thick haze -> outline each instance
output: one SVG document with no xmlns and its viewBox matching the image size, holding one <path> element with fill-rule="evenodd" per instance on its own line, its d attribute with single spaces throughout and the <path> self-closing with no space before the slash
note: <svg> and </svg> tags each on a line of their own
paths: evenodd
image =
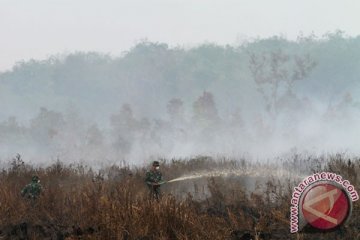
<svg viewBox="0 0 360 240">
<path fill-rule="evenodd" d="M 295 39 L 302 31 L 306 36 L 313 32 L 318 36 L 334 30 L 341 29 L 351 36 L 357 36 L 360 32 L 360 2 L 356 0 L 346 0 L 342 1 L 334 0 L 304 0 L 300 1 L 290 0 L 232 0 L 228 1 L 198 0 L 107 0 L 103 1 L 87 0 L 0 0 L 0 27 L 1 31 L 0 46 L 0 71 L 10 69 L 16 61 L 34 59 L 44 59 L 48 56 L 64 52 L 83 51 L 98 51 L 117 55 L 133 46 L 135 42 L 145 38 L 150 41 L 163 42 L 171 45 L 192 46 L 200 44 L 206 41 L 221 44 L 232 44 L 241 42 L 244 38 L 263 37 L 269 37 L 281 34 L 290 39 Z"/>
<path fill-rule="evenodd" d="M 290 152 L 331 153 L 342 151 L 359 155 L 360 118 L 360 18 L 358 1 L 225 1 L 79 1 L 0 1 L 0 26 L 2 30 L 0 45 L 0 160 L 7 160 L 19 153 L 32 162 L 45 162 L 58 159 L 67 162 L 82 161 L 96 165 L 116 163 L 123 160 L 132 163 L 146 163 L 155 158 L 187 157 L 197 155 L 240 157 L 269 158 Z"/>
</svg>

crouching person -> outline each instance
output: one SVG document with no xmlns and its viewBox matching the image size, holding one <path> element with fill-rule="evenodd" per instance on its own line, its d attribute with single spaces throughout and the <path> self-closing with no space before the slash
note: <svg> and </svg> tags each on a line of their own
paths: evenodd
<svg viewBox="0 0 360 240">
<path fill-rule="evenodd" d="M 39 177 L 37 176 L 33 176 L 32 179 L 31 183 L 27 184 L 22 190 L 21 193 L 22 197 L 24 197 L 28 199 L 35 200 L 39 197 L 42 190 L 42 186 L 41 186 Z"/>
</svg>

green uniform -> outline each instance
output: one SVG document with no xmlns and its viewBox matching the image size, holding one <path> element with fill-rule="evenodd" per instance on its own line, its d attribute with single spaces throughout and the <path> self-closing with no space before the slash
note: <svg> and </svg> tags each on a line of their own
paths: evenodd
<svg viewBox="0 0 360 240">
<path fill-rule="evenodd" d="M 24 189 L 21 191 L 21 195 L 30 199 L 34 199 L 38 198 L 41 192 L 42 188 L 42 186 L 36 181 L 32 181 L 30 184 L 26 185 Z"/>
<path fill-rule="evenodd" d="M 145 183 L 146 182 L 148 186 L 152 197 L 159 199 L 161 193 L 160 190 L 160 185 L 153 185 L 154 183 L 158 184 L 162 184 L 164 182 L 163 179 L 162 175 L 160 171 L 155 171 L 151 170 L 146 173 Z"/>
</svg>

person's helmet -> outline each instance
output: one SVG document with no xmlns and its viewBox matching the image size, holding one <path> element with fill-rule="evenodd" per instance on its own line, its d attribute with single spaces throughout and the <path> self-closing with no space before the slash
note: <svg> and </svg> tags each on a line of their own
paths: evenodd
<svg viewBox="0 0 360 240">
<path fill-rule="evenodd" d="M 32 177 L 32 181 L 34 182 L 38 182 L 39 181 L 39 177 L 35 175 L 35 176 Z"/>
<path fill-rule="evenodd" d="M 161 166 L 160 165 L 160 163 L 158 161 L 154 161 L 152 165 L 155 167 Z"/>
</svg>

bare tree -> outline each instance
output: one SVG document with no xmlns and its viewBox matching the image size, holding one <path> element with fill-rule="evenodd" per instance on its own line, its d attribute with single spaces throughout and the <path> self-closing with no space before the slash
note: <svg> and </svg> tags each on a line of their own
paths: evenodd
<svg viewBox="0 0 360 240">
<path fill-rule="evenodd" d="M 180 99 L 178 98 L 174 98 L 170 100 L 167 105 L 167 112 L 172 122 L 180 122 L 183 120 L 184 116 L 184 110 L 183 101 Z"/>
<path fill-rule="evenodd" d="M 206 126 L 213 124 L 219 121 L 220 120 L 218 114 L 213 95 L 212 93 L 204 91 L 202 95 L 193 103 L 193 107 L 194 113 L 193 119 L 205 125 Z"/>
<path fill-rule="evenodd" d="M 293 91 L 295 82 L 297 81 L 304 80 L 310 73 L 316 65 L 315 61 L 311 59 L 310 55 L 299 56 L 295 55 L 292 56 L 279 50 L 274 52 L 258 54 L 251 53 L 250 56 L 249 66 L 254 80 L 257 86 L 257 89 L 265 100 L 266 104 L 266 110 L 274 120 L 279 113 L 280 97 L 284 101 L 284 96 L 289 97 L 296 97 Z M 280 89 L 283 92 L 281 95 Z"/>
<path fill-rule="evenodd" d="M 130 152 L 132 145 L 135 140 L 137 132 L 141 129 L 139 121 L 134 117 L 133 110 L 129 104 L 124 104 L 121 109 L 120 112 L 111 116 L 110 120 L 112 128 L 112 133 L 115 139 L 114 138 L 113 146 L 119 150 L 124 154 L 126 154 Z"/>
</svg>

